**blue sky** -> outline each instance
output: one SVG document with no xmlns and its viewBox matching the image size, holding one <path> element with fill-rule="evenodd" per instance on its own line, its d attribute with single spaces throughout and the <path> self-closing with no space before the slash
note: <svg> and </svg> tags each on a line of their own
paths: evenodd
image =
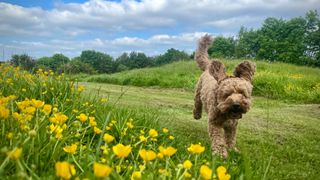
<svg viewBox="0 0 320 180">
<path fill-rule="evenodd" d="M 168 48 L 175 48 L 190 53 L 194 51 L 197 39 L 206 33 L 214 35 L 235 36 L 242 25 L 251 29 L 260 27 L 266 17 L 274 17 L 288 19 L 293 17 L 304 16 L 308 10 L 320 10 L 320 0 L 200 0 L 142 0 L 138 1 L 132 0 L 92 0 L 88 1 L 82 0 L 6 0 L 0 2 L 0 60 L 7 59 L 14 53 L 26 53 L 36 58 L 44 56 L 51 56 L 55 53 L 62 53 L 70 57 L 79 56 L 82 50 L 91 49 L 107 53 L 115 57 L 124 52 L 141 51 L 149 55 L 163 54 Z"/>
</svg>

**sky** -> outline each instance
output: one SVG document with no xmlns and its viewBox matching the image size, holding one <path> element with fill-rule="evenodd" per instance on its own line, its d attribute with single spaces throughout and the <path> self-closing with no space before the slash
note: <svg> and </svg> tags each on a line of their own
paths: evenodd
<svg viewBox="0 0 320 180">
<path fill-rule="evenodd" d="M 106 53 L 114 57 L 118 56 L 124 52 L 143 52 L 150 56 L 166 53 L 166 49 L 173 48 L 191 53 L 195 50 L 197 40 L 206 33 L 216 36 L 236 36 L 241 26 L 255 29 L 261 27 L 266 17 L 273 17 L 287 19 L 302 16 L 309 10 L 316 10 L 320 13 L 320 0 L 201 0 L 88 0 L 0 0 L 0 61 L 11 59 L 11 55 L 25 53 L 35 58 L 46 56 L 51 56 L 56 53 L 62 53 L 71 58 L 79 56 L 83 50 L 94 50 Z"/>
</svg>

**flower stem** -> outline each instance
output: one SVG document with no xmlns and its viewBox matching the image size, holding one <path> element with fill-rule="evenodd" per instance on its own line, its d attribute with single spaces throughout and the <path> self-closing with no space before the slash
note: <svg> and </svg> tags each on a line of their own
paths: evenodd
<svg viewBox="0 0 320 180">
<path fill-rule="evenodd" d="M 75 163 L 82 172 L 84 172 L 84 171 L 77 161 L 76 160 L 73 154 L 72 157 L 72 158 Z"/>
</svg>

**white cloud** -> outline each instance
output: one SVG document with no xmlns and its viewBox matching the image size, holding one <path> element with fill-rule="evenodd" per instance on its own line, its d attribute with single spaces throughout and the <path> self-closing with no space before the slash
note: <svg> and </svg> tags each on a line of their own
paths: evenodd
<svg viewBox="0 0 320 180">
<path fill-rule="evenodd" d="M 168 49 L 172 47 L 190 53 L 194 50 L 198 38 L 207 33 L 205 32 L 195 32 L 193 33 L 184 33 L 177 35 L 166 35 L 168 34 L 155 35 L 148 38 L 126 37 L 109 40 L 105 40 L 98 38 L 93 40 L 81 41 L 53 40 L 45 42 L 27 41 L 13 41 L 9 44 L 4 46 L 5 49 L 13 49 L 20 52 L 25 52 L 33 56 L 37 57 L 44 56 L 47 52 L 52 52 L 47 55 L 51 56 L 56 52 L 60 52 L 70 57 L 74 57 L 80 55 L 80 52 L 84 50 L 93 49 L 104 52 L 110 54 L 115 57 L 119 55 L 124 52 L 138 51 L 144 52 L 148 55 L 153 55 L 163 53 Z"/>
<path fill-rule="evenodd" d="M 309 10 L 315 9 L 320 10 L 319 0 L 225 0 L 221 1 L 215 0 L 143 0 L 139 1 L 129 0 L 115 1 L 91 0 L 83 3 L 62 3 L 58 1 L 53 9 L 47 10 L 37 7 L 26 7 L 0 2 L 0 33 L 4 38 L 0 39 L 3 47 L 16 47 L 39 56 L 45 55 L 52 55 L 54 51 L 67 52 L 69 56 L 73 56 L 85 49 L 93 49 L 105 51 L 117 55 L 123 51 L 142 50 L 150 54 L 162 52 L 166 48 L 171 47 L 189 51 L 194 48 L 196 39 L 202 35 L 201 31 L 209 31 L 215 35 L 236 35 L 241 25 L 248 27 L 258 27 L 266 17 L 272 16 L 276 17 L 287 18 L 302 16 Z"/>
</svg>

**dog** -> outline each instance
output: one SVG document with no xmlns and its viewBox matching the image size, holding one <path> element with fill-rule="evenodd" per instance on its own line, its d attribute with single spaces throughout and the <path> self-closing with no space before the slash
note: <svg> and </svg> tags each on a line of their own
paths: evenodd
<svg viewBox="0 0 320 180">
<path fill-rule="evenodd" d="M 203 107 L 208 115 L 208 130 L 211 141 L 213 153 L 220 155 L 226 159 L 228 156 L 228 150 L 233 150 L 238 151 L 235 146 L 236 140 L 236 132 L 238 120 L 241 119 L 243 114 L 249 111 L 251 104 L 251 96 L 253 87 L 252 82 L 256 67 L 255 63 L 248 61 L 244 61 L 237 66 L 233 72 L 233 76 L 229 76 L 226 74 L 225 67 L 221 62 L 215 59 L 210 61 L 208 57 L 208 49 L 213 42 L 212 36 L 206 35 L 199 40 L 197 49 L 194 57 L 199 67 L 203 72 L 197 84 L 195 92 L 193 115 L 195 119 L 201 119 L 202 109 Z M 224 138 L 222 134 L 222 128 L 224 131 Z"/>
</svg>

